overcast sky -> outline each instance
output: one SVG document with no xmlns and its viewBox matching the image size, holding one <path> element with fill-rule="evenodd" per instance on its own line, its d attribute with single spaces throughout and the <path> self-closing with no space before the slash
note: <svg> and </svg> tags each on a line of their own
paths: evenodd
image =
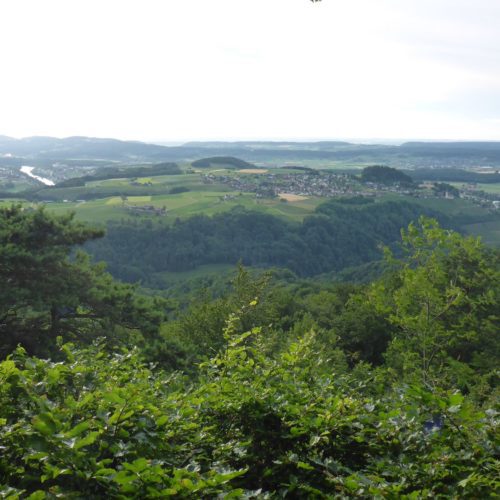
<svg viewBox="0 0 500 500">
<path fill-rule="evenodd" d="M 0 0 L 0 134 L 15 136 L 46 135 L 60 136 L 83 135 L 152 141 L 177 141 L 197 139 L 287 139 L 395 138 L 500 140 L 500 0 L 324 0 L 318 4 L 305 0 Z"/>
</svg>

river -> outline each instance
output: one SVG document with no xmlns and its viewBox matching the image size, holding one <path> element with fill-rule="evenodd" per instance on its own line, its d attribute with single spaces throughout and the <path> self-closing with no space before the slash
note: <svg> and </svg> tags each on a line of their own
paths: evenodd
<svg viewBox="0 0 500 500">
<path fill-rule="evenodd" d="M 38 176 L 33 174 L 32 171 L 33 171 L 35 167 L 26 166 L 22 166 L 20 170 L 21 172 L 38 181 L 48 186 L 54 186 L 55 184 L 54 182 L 49 179 Z"/>
</svg>

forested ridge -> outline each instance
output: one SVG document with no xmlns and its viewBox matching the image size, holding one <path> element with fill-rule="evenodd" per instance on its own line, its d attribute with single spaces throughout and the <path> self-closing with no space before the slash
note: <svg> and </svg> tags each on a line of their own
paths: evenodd
<svg viewBox="0 0 500 500">
<path fill-rule="evenodd" d="M 412 178 L 401 171 L 387 166 L 376 165 L 364 168 L 362 172 L 361 179 L 365 182 L 375 182 L 385 184 L 401 183 L 402 184 L 412 184 Z"/>
<path fill-rule="evenodd" d="M 384 275 L 366 286 L 307 279 L 307 273 L 338 266 L 334 249 L 321 260 L 310 245 L 307 257 L 319 261 L 301 273 L 302 260 L 295 260 L 303 278 L 281 279 L 269 272 L 251 273 L 240 265 L 229 287 L 216 295 L 209 288 L 190 295 L 186 308 L 182 296 L 145 296 L 139 287 L 118 282 L 74 246 L 102 237 L 102 232 L 74 221 L 72 216 L 54 216 L 42 209 L 29 211 L 15 205 L 0 210 L 0 495 L 5 498 L 414 498 L 492 498 L 498 495 L 498 394 L 500 253 L 414 212 L 411 205 L 372 204 L 346 207 L 330 202 L 299 226 L 273 226 L 275 220 L 242 211 L 200 220 L 226 245 L 246 236 L 245 243 L 275 229 L 284 246 L 290 233 L 328 246 L 355 241 L 362 227 L 367 237 L 361 243 L 373 252 L 376 230 L 381 236 L 375 243 L 393 243 L 401 226 L 400 245 L 384 249 Z M 149 229 L 157 239 L 163 230 L 178 245 L 184 237 L 191 246 L 203 245 L 195 238 L 200 219 Z M 129 226 L 129 247 L 149 258 L 135 232 L 145 229 Z M 153 237 L 146 242 L 159 253 L 167 238 L 155 245 Z"/>
<path fill-rule="evenodd" d="M 196 168 L 209 168 L 212 166 L 223 166 L 226 168 L 237 169 L 241 169 L 256 168 L 254 165 L 238 158 L 230 156 L 215 156 L 213 157 L 204 158 L 191 162 L 192 166 Z"/>
<path fill-rule="evenodd" d="M 102 168 L 96 173 L 87 175 L 80 177 L 75 177 L 58 183 L 57 187 L 73 187 L 84 186 L 86 182 L 90 182 L 124 177 L 128 178 L 163 175 L 177 175 L 182 173 L 182 170 L 174 163 L 165 162 L 152 165 L 133 167 L 110 167 Z"/>
<path fill-rule="evenodd" d="M 192 269 L 205 264 L 235 264 L 241 261 L 244 265 L 268 267 L 272 266 L 286 268 L 303 277 L 344 269 L 381 258 L 381 244 L 392 244 L 399 239 L 401 227 L 405 227 L 423 212 L 422 207 L 406 202 L 365 203 L 362 199 L 355 199 L 351 204 L 330 201 L 319 205 L 314 215 L 308 217 L 301 223 L 292 223 L 275 216 L 237 207 L 230 211 L 212 216 L 197 215 L 183 220 L 178 219 L 172 224 L 166 222 L 154 224 L 150 221 L 112 222 L 108 224 L 105 238 L 91 243 L 86 247 L 96 259 L 108 262 L 110 271 L 116 276 L 126 281 L 149 280 L 152 273 L 166 271 L 179 271 Z M 439 214 L 440 220 L 447 225 L 451 223 L 445 216 Z M 439 215 L 429 210 L 427 215 Z"/>
</svg>

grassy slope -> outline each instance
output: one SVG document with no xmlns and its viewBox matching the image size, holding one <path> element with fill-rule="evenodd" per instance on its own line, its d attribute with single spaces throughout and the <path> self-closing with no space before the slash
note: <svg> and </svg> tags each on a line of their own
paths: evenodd
<svg viewBox="0 0 500 500">
<path fill-rule="evenodd" d="M 74 199 L 89 189 L 101 193 L 101 198 L 84 202 L 56 202 L 47 204 L 48 209 L 57 213 L 64 213 L 70 210 L 75 211 L 77 219 L 94 223 L 104 223 L 109 220 L 145 218 L 156 217 L 151 215 L 131 215 L 119 196 L 110 196 L 111 193 L 122 190 L 127 194 L 126 205 L 152 205 L 158 208 L 166 207 L 168 211 L 167 221 L 188 217 L 200 213 L 211 215 L 232 209 L 238 205 L 295 221 L 301 221 L 304 217 L 313 212 L 317 205 L 323 202 L 325 198 L 309 198 L 297 201 L 282 202 L 277 199 L 257 199 L 250 193 L 231 192 L 227 185 L 219 184 L 204 184 L 199 173 L 139 178 L 134 181 L 140 186 L 131 185 L 131 180 L 127 178 L 89 182 L 85 187 L 75 188 L 62 188 L 58 190 L 60 198 Z M 486 242 L 492 244 L 500 244 L 500 216 L 491 215 L 484 209 L 462 199 L 447 200 L 443 199 L 423 199 L 409 198 L 409 200 L 452 216 L 463 216 L 474 219 L 463 227 L 472 234 L 481 235 Z M 397 194 L 388 194 L 376 200 L 394 199 L 399 200 L 408 198 Z M 168 194 L 171 188 L 186 187 L 191 191 L 177 194 Z M 500 192 L 500 185 L 492 184 L 477 187 L 487 189 L 492 192 Z M 203 173 L 232 174 L 229 170 L 206 169 Z M 232 200 L 222 201 L 221 198 L 229 192 L 236 197 Z M 10 204 L 12 200 L 0 201 L 0 206 Z M 288 173 L 284 168 L 280 173 Z"/>
<path fill-rule="evenodd" d="M 232 209 L 238 205 L 250 209 L 269 213 L 292 220 L 299 221 L 314 211 L 315 207 L 324 200 L 319 198 L 311 198 L 294 202 L 282 202 L 277 199 L 256 199 L 253 194 L 236 195 L 234 200 L 220 201 L 227 192 L 219 191 L 190 191 L 184 193 L 169 195 L 133 196 L 127 197 L 126 204 L 133 206 L 150 205 L 160 208 L 164 206 L 169 210 L 165 220 L 174 220 L 178 217 L 183 218 L 198 214 L 211 215 Z M 47 209 L 56 213 L 61 214 L 72 210 L 77 214 L 75 219 L 95 223 L 104 223 L 109 220 L 145 218 L 156 217 L 149 215 L 134 216 L 130 214 L 120 197 L 110 197 L 101 199 L 82 202 L 52 203 L 47 204 Z M 9 204 L 13 201 L 9 200 L 4 202 L 0 202 L 0 206 Z M 23 202 L 27 205 L 31 203 Z"/>
</svg>

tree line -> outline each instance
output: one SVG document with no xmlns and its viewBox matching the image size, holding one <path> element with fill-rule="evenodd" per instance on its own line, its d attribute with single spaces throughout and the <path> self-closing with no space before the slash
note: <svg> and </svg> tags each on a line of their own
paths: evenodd
<svg viewBox="0 0 500 500">
<path fill-rule="evenodd" d="M 126 281 L 148 280 L 155 273 L 166 271 L 186 271 L 205 264 L 235 264 L 241 261 L 246 266 L 279 267 L 286 268 L 303 277 L 334 271 L 379 259 L 381 255 L 380 244 L 390 244 L 399 239 L 401 227 L 418 218 L 421 213 L 436 214 L 417 205 L 404 202 L 363 203 L 355 200 L 351 204 L 329 201 L 319 206 L 314 215 L 307 217 L 299 224 L 291 223 L 277 217 L 237 207 L 230 211 L 212 216 L 197 215 L 184 220 L 176 219 L 172 225 L 167 222 L 153 224 L 149 221 L 120 222 L 108 224 L 106 237 L 86 246 L 87 250 L 98 260 L 106 261 L 112 274 Z M 449 220 L 440 215 L 440 221 L 449 224 Z"/>
<path fill-rule="evenodd" d="M 120 178 L 124 177 L 129 178 L 145 177 L 165 175 L 178 175 L 183 173 L 179 166 L 175 163 L 164 162 L 153 165 L 149 165 L 137 167 L 107 167 L 99 169 L 96 173 L 79 177 L 75 177 L 58 183 L 56 187 L 79 187 L 83 186 L 88 182 L 111 179 Z"/>
</svg>

